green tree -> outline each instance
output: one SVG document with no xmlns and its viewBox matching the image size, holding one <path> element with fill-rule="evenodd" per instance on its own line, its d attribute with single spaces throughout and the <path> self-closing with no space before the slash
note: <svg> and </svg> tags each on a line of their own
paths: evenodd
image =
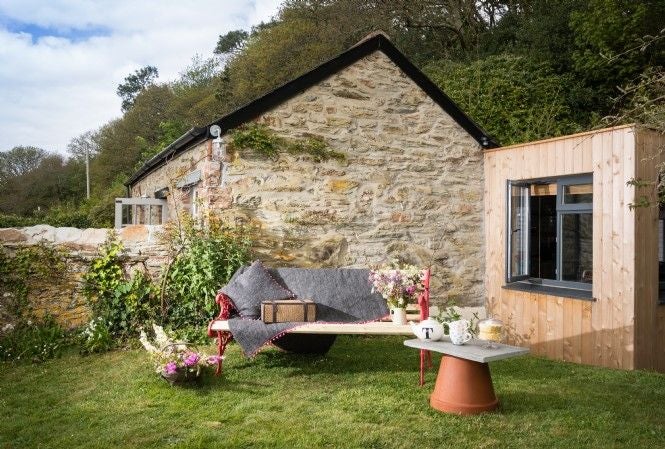
<svg viewBox="0 0 665 449">
<path fill-rule="evenodd" d="M 92 160 L 100 151 L 99 135 L 100 133 L 98 129 L 97 131 L 88 131 L 71 139 L 67 146 L 67 151 L 73 158 L 81 161 L 85 160 L 87 153 Z"/>
<path fill-rule="evenodd" d="M 223 55 L 236 52 L 236 51 L 240 50 L 249 37 L 249 33 L 243 30 L 232 30 L 225 34 L 219 36 L 216 46 L 215 45 L 214 53 L 218 55 Z"/>
<path fill-rule="evenodd" d="M 141 92 L 154 83 L 154 81 L 158 76 L 158 71 L 156 67 L 152 66 L 146 66 L 137 70 L 133 73 L 127 76 L 122 83 L 117 86 L 117 94 L 122 100 L 122 105 L 121 107 L 123 112 L 128 111 L 133 105 L 137 96 Z"/>
<path fill-rule="evenodd" d="M 589 0 L 585 9 L 572 15 L 572 26 L 576 36 L 575 41 L 576 47 L 572 56 L 576 72 L 590 84 L 594 86 L 608 105 L 618 93 L 618 87 L 624 86 L 639 77 L 647 68 L 665 65 L 665 42 L 661 41 L 646 47 L 641 51 L 644 36 L 653 36 L 658 35 L 665 23 L 665 2 L 658 0 L 645 0 L 637 2 L 632 0 Z"/>
<path fill-rule="evenodd" d="M 43 149 L 31 146 L 17 146 L 6 152 L 0 152 L 0 186 L 4 185 L 11 178 L 17 177 L 36 169 L 47 154 Z"/>
<path fill-rule="evenodd" d="M 577 115 L 571 106 L 571 93 L 576 92 L 580 89 L 572 75 L 559 75 L 546 63 L 522 56 L 503 55 L 489 57 L 469 64 L 440 61 L 424 68 L 430 77 L 469 115 L 504 145 L 523 142 L 575 132 L 587 126 L 591 118 Z"/>
</svg>

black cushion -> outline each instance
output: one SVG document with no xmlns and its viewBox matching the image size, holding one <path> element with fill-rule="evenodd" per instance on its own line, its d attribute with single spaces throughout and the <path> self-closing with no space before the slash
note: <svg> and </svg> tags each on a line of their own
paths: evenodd
<svg viewBox="0 0 665 449">
<path fill-rule="evenodd" d="M 252 265 L 245 269 L 238 275 L 233 277 L 228 284 L 221 289 L 222 293 L 226 294 L 230 299 L 241 317 L 255 319 L 260 317 L 260 306 L 262 301 L 278 300 L 282 299 L 293 298 L 294 294 L 289 290 L 278 283 L 263 265 L 260 261 L 256 260 Z"/>
</svg>

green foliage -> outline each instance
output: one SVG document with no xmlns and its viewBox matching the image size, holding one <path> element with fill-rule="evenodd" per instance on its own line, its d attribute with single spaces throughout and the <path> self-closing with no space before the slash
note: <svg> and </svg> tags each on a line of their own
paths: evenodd
<svg viewBox="0 0 665 449">
<path fill-rule="evenodd" d="M 31 292 L 43 289 L 48 285 L 58 284 L 63 278 L 62 274 L 66 271 L 66 265 L 62 253 L 50 246 L 42 243 L 37 245 L 18 248 L 13 256 L 9 255 L 4 248 L 0 246 L 0 298 L 2 298 L 2 307 L 0 307 L 0 322 L 18 325 L 28 320 L 38 321 L 28 306 L 28 297 Z"/>
<path fill-rule="evenodd" d="M 2 303 L 0 309 L 0 323 L 4 323 L 0 333 L 0 360 L 13 361 L 41 361 L 60 355 L 62 349 L 69 344 L 68 337 L 62 327 L 49 316 L 41 318 L 36 317 L 29 305 L 28 297 L 31 293 L 56 286 L 63 278 L 63 272 L 67 269 L 61 252 L 45 244 L 19 248 L 12 257 L 0 246 L 0 296 Z"/>
<path fill-rule="evenodd" d="M 142 149 L 139 159 L 135 166 L 135 170 L 138 170 L 144 163 L 157 154 L 167 146 L 185 133 L 188 128 L 184 122 L 177 120 L 170 120 L 168 121 L 160 122 L 158 126 L 160 134 L 158 135 L 156 143 L 151 145 L 142 137 L 137 137 L 137 142 Z"/>
<path fill-rule="evenodd" d="M 92 311 L 93 317 L 102 320 L 108 328 L 108 332 L 115 337 L 125 338 L 137 335 L 139 328 L 145 323 L 155 319 L 157 308 L 156 302 L 157 290 L 153 283 L 140 271 L 136 271 L 131 277 L 124 272 L 122 263 L 123 253 L 123 245 L 112 231 L 101 248 L 99 256 L 92 261 L 90 266 L 84 277 L 84 292 Z"/>
<path fill-rule="evenodd" d="M 23 361 L 41 362 L 61 355 L 63 349 L 70 344 L 67 333 L 55 320 L 47 316 L 42 320 L 34 323 L 30 320 L 23 321 L 7 329 L 4 333 L 0 331 L 0 361 L 18 362 Z"/>
<path fill-rule="evenodd" d="M 640 49 L 642 40 L 645 36 L 659 34 L 665 22 L 665 3 L 659 0 L 646 0 L 638 2 L 631 0 L 589 0 L 584 10 L 572 14 L 572 24 L 575 35 L 576 48 L 573 58 L 577 72 L 594 83 L 610 91 L 624 85 L 643 72 L 646 66 L 662 65 L 665 57 L 665 43 L 660 43 L 638 51 L 628 51 L 632 48 Z"/>
<path fill-rule="evenodd" d="M 43 153 L 40 157 L 39 161 L 24 171 L 7 177 L 4 182 L 0 182 L 0 213 L 28 216 L 38 216 L 44 214 L 55 205 L 80 200 L 85 194 L 85 175 L 83 163 L 76 160 L 69 160 L 65 161 L 61 155 L 52 153 Z"/>
<path fill-rule="evenodd" d="M 0 188 L 3 187 L 10 178 L 17 177 L 27 173 L 37 168 L 42 160 L 47 154 L 45 150 L 31 146 L 17 146 L 8 151 L 0 152 Z"/>
<path fill-rule="evenodd" d="M 163 311 L 168 323 L 175 329 L 193 325 L 204 325 L 218 312 L 214 299 L 217 290 L 229 280 L 235 271 L 249 260 L 251 243 L 248 230 L 242 227 L 230 226 L 213 216 L 209 217 L 207 226 L 202 226 L 191 219 L 188 215 L 184 215 L 178 222 L 173 222 L 166 228 L 163 238 L 168 241 L 174 254 L 173 260 L 165 272 L 165 286 L 163 292 L 168 303 Z"/>
<path fill-rule="evenodd" d="M 214 52 L 216 54 L 225 54 L 232 53 L 240 49 L 245 42 L 249 38 L 249 33 L 243 30 L 232 30 L 223 35 L 219 36 Z"/>
<path fill-rule="evenodd" d="M 74 227 L 82 229 L 93 227 L 93 222 L 90 216 L 88 203 L 76 204 L 72 202 L 54 205 L 44 214 L 36 214 L 34 220 L 41 224 L 48 224 L 57 227 Z"/>
<path fill-rule="evenodd" d="M 573 100 L 569 96 L 579 86 L 572 76 L 556 74 L 547 64 L 525 57 L 503 55 L 490 57 L 468 64 L 454 63 L 441 61 L 428 65 L 425 70 L 434 81 L 468 114 L 504 145 L 523 142 L 548 137 L 563 135 L 577 131 L 588 125 L 590 117 L 578 117 L 571 105 Z"/>
<path fill-rule="evenodd" d="M 297 155 L 309 155 L 317 162 L 330 159 L 345 160 L 345 155 L 332 149 L 321 139 L 310 137 L 303 140 L 286 139 L 275 134 L 271 129 L 264 125 L 255 123 L 251 123 L 243 126 L 235 130 L 231 133 L 231 147 L 237 149 L 250 149 L 265 157 L 273 159 L 277 158 L 281 152 Z"/>
<path fill-rule="evenodd" d="M 109 327 L 101 316 L 90 321 L 87 326 L 81 330 L 78 337 L 79 341 L 80 352 L 83 354 L 89 354 L 106 352 L 114 348 L 115 342 L 111 333 Z"/>
<path fill-rule="evenodd" d="M 42 221 L 38 218 L 27 216 L 23 216 L 12 214 L 6 214 L 0 213 L 0 228 L 13 228 L 20 227 L 33 226 L 38 224 Z"/>
<path fill-rule="evenodd" d="M 137 70 L 133 73 L 127 76 L 121 84 L 117 88 L 117 94 L 122 100 L 122 110 L 125 111 L 129 110 L 133 105 L 135 100 L 139 93 L 151 85 L 158 76 L 158 71 L 156 67 L 152 66 L 146 66 Z"/>
</svg>

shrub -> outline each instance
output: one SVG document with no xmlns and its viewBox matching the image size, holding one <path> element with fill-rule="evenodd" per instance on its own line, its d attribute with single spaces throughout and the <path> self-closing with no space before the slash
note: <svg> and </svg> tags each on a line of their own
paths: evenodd
<svg viewBox="0 0 665 449">
<path fill-rule="evenodd" d="M 87 326 L 83 328 L 79 335 L 79 340 L 80 352 L 83 354 L 99 353 L 108 351 L 114 347 L 114 341 L 107 323 L 100 317 L 91 320 Z"/>
<path fill-rule="evenodd" d="M 163 236 L 170 244 L 174 258 L 164 274 L 163 299 L 163 314 L 169 324 L 175 329 L 206 324 L 217 312 L 213 298 L 217 290 L 226 283 L 237 269 L 249 261 L 251 241 L 246 227 L 230 226 L 213 216 L 209 217 L 206 227 L 197 223 L 188 215 L 184 215 L 179 221 L 171 223 L 167 228 Z"/>
<path fill-rule="evenodd" d="M 34 217 L 26 217 L 13 214 L 4 214 L 0 213 L 0 228 L 15 228 L 31 226 L 38 224 L 40 220 Z"/>
<path fill-rule="evenodd" d="M 115 337 L 124 338 L 137 335 L 140 327 L 145 323 L 155 319 L 157 308 L 156 300 L 157 294 L 157 289 L 151 281 L 144 273 L 137 271 L 131 276 L 124 272 L 122 261 L 124 248 L 114 232 L 110 232 L 106 241 L 100 249 L 100 255 L 92 261 L 90 266 L 84 277 L 84 292 L 92 311 L 93 318 L 102 320 L 108 328 L 109 334 Z"/>
<path fill-rule="evenodd" d="M 455 101 L 464 111 L 504 145 L 573 133 L 588 126 L 592 118 L 580 108 L 578 103 L 591 94 L 572 75 L 558 75 L 549 64 L 527 56 L 514 56 L 506 54 L 490 57 L 467 64 L 448 61 L 433 61 L 424 70 L 435 83 Z"/>
<path fill-rule="evenodd" d="M 27 360 L 35 362 L 43 361 L 60 355 L 63 348 L 69 344 L 69 340 L 67 334 L 61 326 L 50 317 L 46 317 L 40 322 L 34 323 L 30 320 L 23 321 L 15 325 L 8 324 L 3 327 L 3 331 L 0 335 L 0 360 L 17 362 Z"/>
</svg>

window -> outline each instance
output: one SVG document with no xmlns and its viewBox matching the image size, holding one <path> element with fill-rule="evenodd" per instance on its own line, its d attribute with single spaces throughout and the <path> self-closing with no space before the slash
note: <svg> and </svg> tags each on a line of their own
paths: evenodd
<svg viewBox="0 0 665 449">
<path fill-rule="evenodd" d="M 166 222 L 168 214 L 168 210 L 166 200 L 150 198 L 115 198 L 115 227 L 120 228 L 131 225 L 160 225 Z"/>
<path fill-rule="evenodd" d="M 593 187 L 591 175 L 525 181 L 512 181 L 508 182 L 507 253 L 506 270 L 508 283 L 519 282 L 544 286 L 565 287 L 590 291 L 592 282 L 593 230 L 592 208 L 593 204 Z"/>
</svg>

